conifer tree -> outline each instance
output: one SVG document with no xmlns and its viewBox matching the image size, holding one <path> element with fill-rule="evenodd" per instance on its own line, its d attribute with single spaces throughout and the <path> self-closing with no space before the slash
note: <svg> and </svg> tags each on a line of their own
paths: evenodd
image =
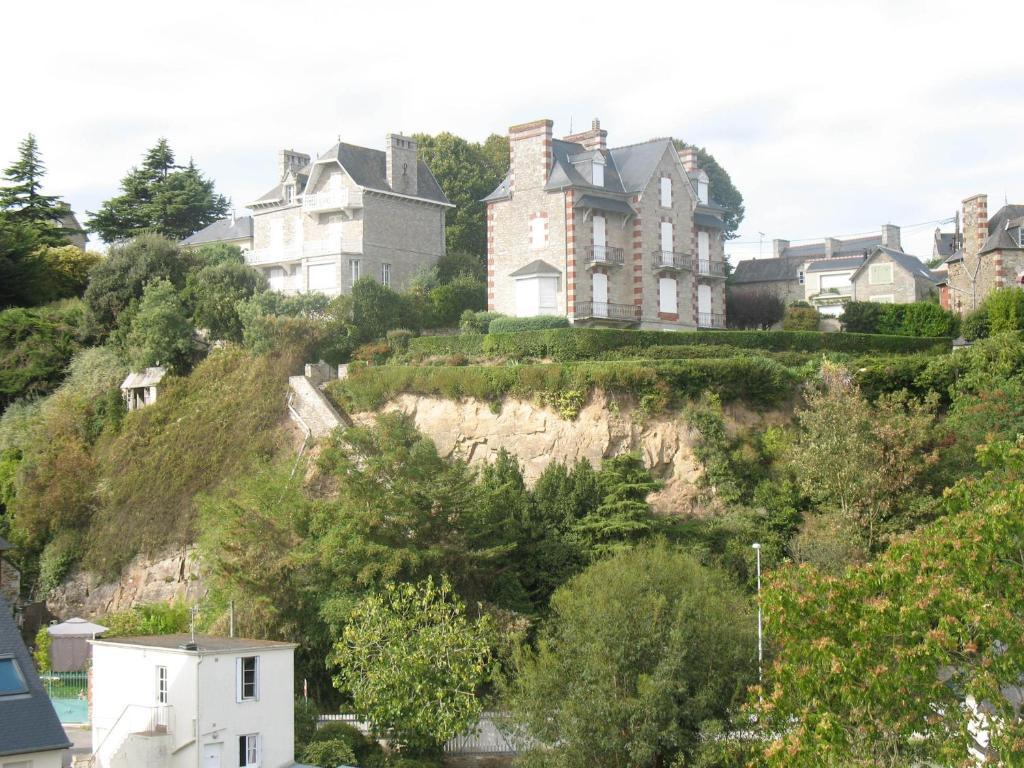
<svg viewBox="0 0 1024 768">
<path fill-rule="evenodd" d="M 58 196 L 42 194 L 42 180 L 45 174 L 45 166 L 40 156 L 37 141 L 31 132 L 19 145 L 17 160 L 4 170 L 4 179 L 7 183 L 0 188 L 0 215 L 11 224 L 30 225 L 38 230 L 40 245 L 65 245 L 66 230 L 59 225 L 60 219 L 71 212 L 69 208 Z"/>
</svg>

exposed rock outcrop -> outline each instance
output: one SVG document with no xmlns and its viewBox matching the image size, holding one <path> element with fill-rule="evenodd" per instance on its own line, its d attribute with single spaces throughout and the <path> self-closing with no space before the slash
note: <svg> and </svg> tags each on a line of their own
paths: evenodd
<svg viewBox="0 0 1024 768">
<path fill-rule="evenodd" d="M 179 600 L 191 604 L 198 601 L 205 593 L 195 549 L 190 547 L 156 558 L 137 556 L 114 582 L 100 582 L 94 575 L 78 570 L 71 575 L 47 597 L 47 606 L 54 614 L 63 618 L 74 616 L 93 618 L 103 614 L 125 610 L 142 603 L 171 603 Z"/>
</svg>

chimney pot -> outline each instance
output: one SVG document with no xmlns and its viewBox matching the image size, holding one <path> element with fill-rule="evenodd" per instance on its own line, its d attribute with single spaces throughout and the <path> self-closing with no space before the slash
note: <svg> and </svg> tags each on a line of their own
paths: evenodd
<svg viewBox="0 0 1024 768">
<path fill-rule="evenodd" d="M 695 148 L 691 147 L 686 147 L 677 151 L 683 166 L 687 173 L 695 172 L 700 169 L 697 160 L 697 152 Z"/>
</svg>

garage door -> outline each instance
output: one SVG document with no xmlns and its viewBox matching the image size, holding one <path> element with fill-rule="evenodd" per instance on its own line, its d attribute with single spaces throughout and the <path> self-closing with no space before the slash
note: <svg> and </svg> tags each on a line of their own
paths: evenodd
<svg viewBox="0 0 1024 768">
<path fill-rule="evenodd" d="M 308 266 L 308 288 L 312 291 L 330 292 L 335 290 L 337 285 L 336 275 L 337 269 L 336 264 L 321 264 Z"/>
</svg>

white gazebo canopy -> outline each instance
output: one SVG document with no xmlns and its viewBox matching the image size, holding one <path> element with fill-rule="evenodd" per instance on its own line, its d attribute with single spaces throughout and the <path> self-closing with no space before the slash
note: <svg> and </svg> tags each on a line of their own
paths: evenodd
<svg viewBox="0 0 1024 768">
<path fill-rule="evenodd" d="M 48 627 L 48 632 L 51 636 L 58 637 L 94 637 L 99 634 L 106 632 L 108 628 L 79 617 L 75 617 L 58 624 L 52 625 Z"/>
</svg>

